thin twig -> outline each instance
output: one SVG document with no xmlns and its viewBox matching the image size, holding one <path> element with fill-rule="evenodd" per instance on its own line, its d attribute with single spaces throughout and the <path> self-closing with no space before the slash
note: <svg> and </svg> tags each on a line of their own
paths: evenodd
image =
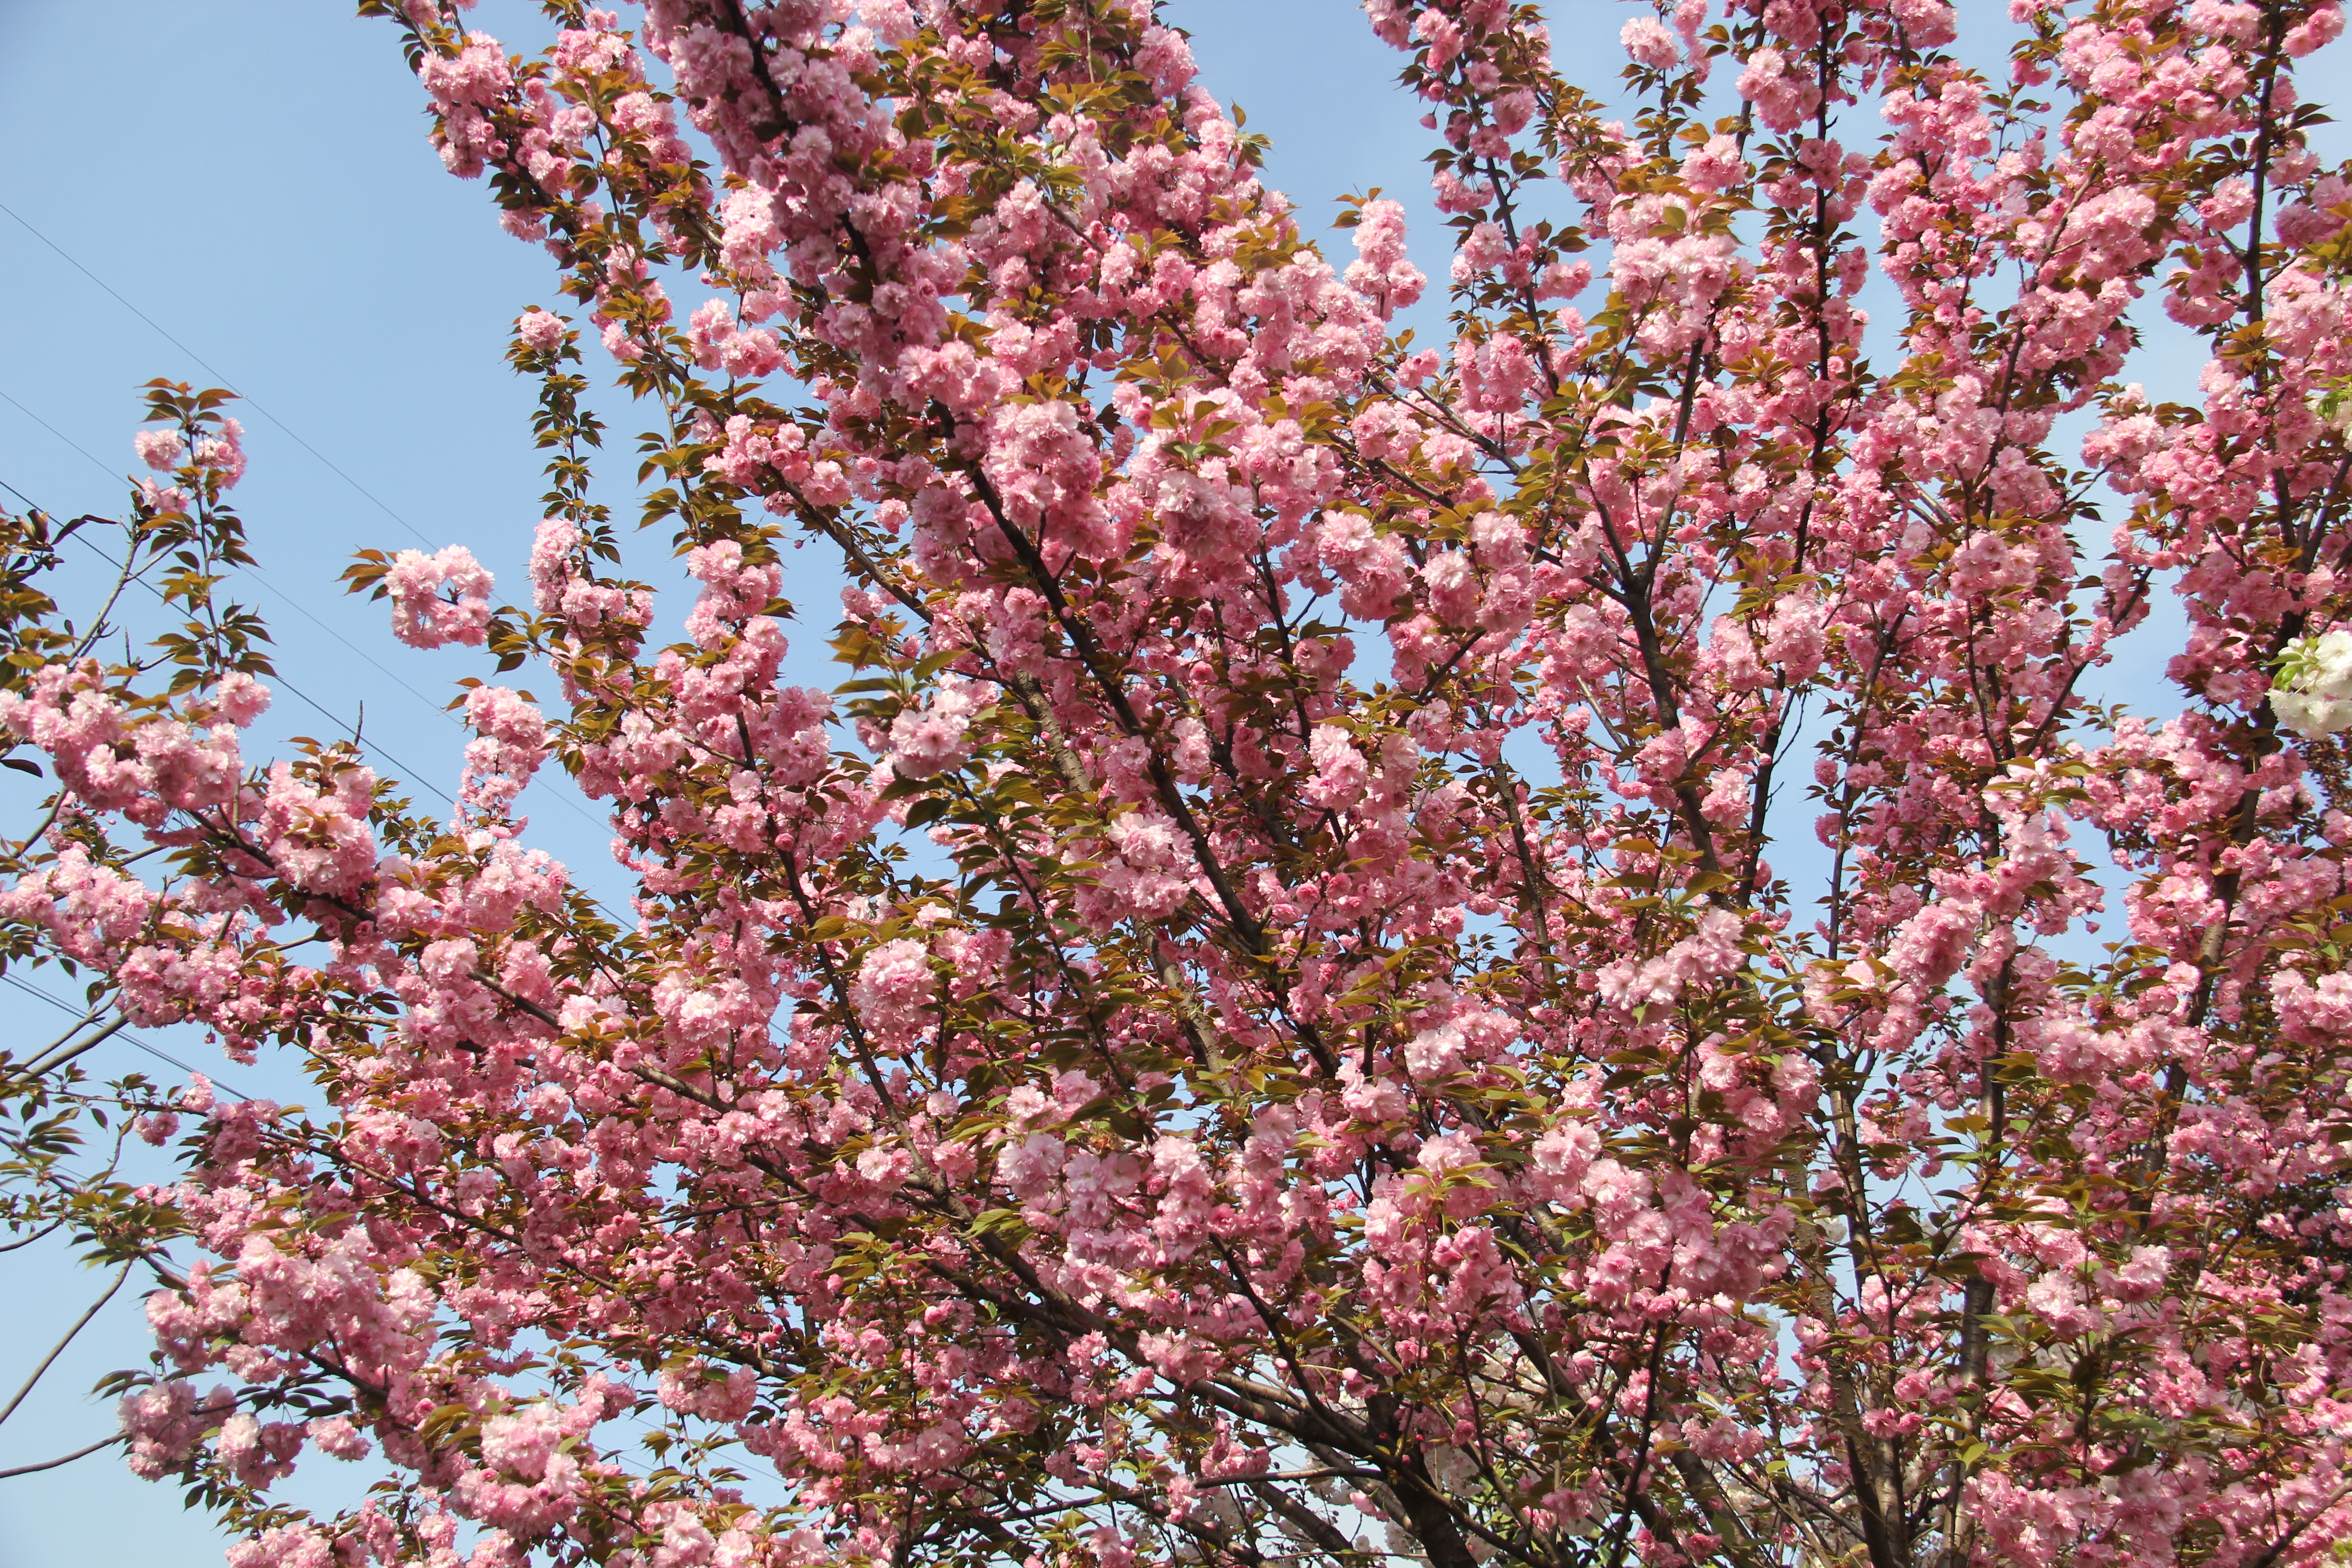
<svg viewBox="0 0 2352 1568">
<path fill-rule="evenodd" d="M 121 1288 L 136 1258 L 125 1262 L 108 1289 L 81 1315 L 36 1367 L 5 1407 L 0 1407 L 0 1424 L 4 1424 L 16 1410 L 65 1350 Z"/>
<path fill-rule="evenodd" d="M 43 1462 L 0 1470 L 0 1480 L 7 1479 L 53 1469 L 125 1441 L 125 1436 L 118 1435 L 99 1441 L 68 1454 Z"/>
</svg>

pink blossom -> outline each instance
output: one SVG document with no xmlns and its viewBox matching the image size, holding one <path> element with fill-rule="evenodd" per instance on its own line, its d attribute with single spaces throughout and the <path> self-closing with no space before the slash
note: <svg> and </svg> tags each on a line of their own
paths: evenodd
<svg viewBox="0 0 2352 1568">
<path fill-rule="evenodd" d="M 251 676 L 240 671 L 232 671 L 222 678 L 214 693 L 220 715 L 240 728 L 250 725 L 270 705 L 272 694 L 268 687 Z"/>
<path fill-rule="evenodd" d="M 877 946 L 862 962 L 850 991 L 862 1023 L 881 1041 L 894 1048 L 907 1043 L 929 1024 L 939 985 L 922 942 L 903 937 Z"/>
<path fill-rule="evenodd" d="M 415 551 L 398 552 L 383 582 L 394 602 L 393 630 L 403 642 L 420 647 L 434 647 L 451 642 L 478 647 L 483 642 L 491 611 L 488 597 L 493 579 L 464 546 L 451 545 L 430 556 Z"/>
<path fill-rule="evenodd" d="M 133 444 L 141 459 L 152 468 L 167 472 L 176 468 L 187 460 L 188 446 L 177 430 L 139 430 L 133 437 Z"/>
<path fill-rule="evenodd" d="M 991 703 L 988 693 L 977 683 L 950 679 L 926 705 L 903 710 L 891 721 L 884 755 L 895 773 L 904 778 L 925 779 L 961 765 L 970 752 L 969 737 L 974 722 Z"/>
<path fill-rule="evenodd" d="M 556 349 L 562 342 L 565 325 L 562 319 L 541 308 L 533 307 L 516 319 L 514 330 L 519 340 L 533 351 L 546 353 Z"/>
<path fill-rule="evenodd" d="M 1630 19 L 1621 30 L 1620 42 L 1630 57 L 1638 63 L 1658 68 L 1670 68 L 1680 62 L 1680 54 L 1674 36 L 1664 24 L 1653 16 Z"/>
<path fill-rule="evenodd" d="M 189 458 L 198 468 L 209 470 L 221 490 L 234 486 L 246 471 L 247 458 L 242 447 L 242 427 L 236 419 L 224 416 L 195 440 Z"/>
</svg>

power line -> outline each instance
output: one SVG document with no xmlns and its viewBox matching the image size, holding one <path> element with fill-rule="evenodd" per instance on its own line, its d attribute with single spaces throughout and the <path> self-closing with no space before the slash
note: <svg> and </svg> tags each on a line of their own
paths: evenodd
<svg viewBox="0 0 2352 1568">
<path fill-rule="evenodd" d="M 397 769 L 404 781 L 428 791 L 455 810 L 457 804 L 447 792 L 430 783 L 422 770 L 412 768 L 379 743 L 363 742 L 360 725 L 344 720 L 273 668 L 271 679 L 338 727 L 349 731 L 354 742 L 371 748 L 376 755 Z M 3 389 L 0 395 L 111 477 L 112 471 L 79 444 L 35 415 Z M 604 826 L 582 804 L 551 786 L 542 798 L 555 800 L 594 826 Z M 396 675 L 391 678 L 440 716 L 463 730 L 464 726 L 455 714 L 435 704 Z M 124 566 L 79 531 L 71 535 L 120 572 Z M 24 505 L 37 511 L 44 510 L 22 490 L 5 480 L 0 480 L 0 487 L 17 498 Z M 281 590 L 271 590 L 323 628 L 325 624 Z M 329 632 L 381 671 L 384 667 L 329 627 Z M 620 918 L 601 900 L 589 893 L 590 902 L 618 923 Z M 161 600 L 168 604 L 162 591 L 141 578 L 143 584 Z M 257 577 L 261 574 L 257 567 L 243 568 Z"/>
<path fill-rule="evenodd" d="M 16 211 L 0 203 L 0 213 L 4 213 L 202 368 L 257 413 L 268 420 L 367 500 L 401 525 L 429 550 L 436 547 L 425 534 L 255 399 L 229 384 L 228 378 Z"/>
<path fill-rule="evenodd" d="M 236 387 L 228 377 L 10 206 L 0 202 L 1 211 L 271 424 L 427 549 L 436 548 L 427 536 L 249 394 Z M 257 567 L 247 568 L 263 587 L 430 709 L 455 723 L 457 719 L 268 579 Z M 110 466 L 5 391 L 0 389 L 0 397 L 110 477 L 119 477 Z M 360 742 L 361 725 L 347 722 L 280 672 L 273 672 L 273 680 Z M 408 778 L 455 808 L 455 799 L 378 743 L 365 743 Z M 79 1015 L 73 1006 L 12 974 L 0 973 L 10 985 L 61 1010 Z M 193 1075 L 196 1068 L 126 1031 L 121 1037 L 136 1048 Z M 548 792 L 593 826 L 599 826 L 583 805 L 558 792 Z M 92 541 L 73 535 L 119 571 L 124 569 Z M 37 504 L 12 485 L 0 483 L 27 506 L 39 510 Z M 216 1085 L 237 1100 L 250 1098 L 222 1085 Z M 148 583 L 148 588 L 163 600 L 163 592 Z"/>
<path fill-rule="evenodd" d="M 335 725 L 349 731 L 356 743 L 362 742 L 360 726 L 340 717 L 280 673 L 273 671 L 271 679 L 319 712 Z M 361 742 L 371 745 L 377 754 L 399 770 L 405 779 L 430 792 L 455 809 L 456 802 L 447 793 L 429 782 L 421 770 L 413 769 L 378 743 Z M 125 569 L 124 564 L 79 531 L 70 536 L 120 573 Z M 0 479 L 0 489 L 5 489 L 26 505 L 39 511 L 38 504 L 12 484 Z M 163 603 L 170 603 L 163 591 L 143 578 L 137 579 Z"/>
<path fill-rule="evenodd" d="M 226 385 L 227 378 L 152 319 L 146 314 L 13 209 L 0 203 L 0 209 L 109 295 Z M 231 386 L 227 388 L 257 413 L 262 415 L 361 494 L 403 526 L 429 549 L 434 548 L 429 539 L 375 496 L 320 453 L 299 434 L 249 395 Z M 446 711 L 396 673 L 389 669 L 290 595 L 277 588 L 257 566 L 247 569 L 263 586 L 393 681 L 437 711 Z M 0 395 L 20 411 L 111 477 L 117 477 L 111 468 L 4 390 L 0 390 Z M 289 690 L 294 689 L 289 681 Z"/>
<path fill-rule="evenodd" d="M 228 384 L 228 378 L 11 207 L 0 202 L 0 210 L 214 377 L 418 540 L 428 551 L 436 548 L 431 540 L 251 396 Z M 257 567 L 247 568 L 262 585 L 421 701 L 453 722 L 459 722 L 453 715 L 333 628 L 284 590 L 277 589 Z M 113 468 L 2 389 L 5 400 L 111 477 L 118 477 Z M 279 675 L 275 678 L 298 697 L 359 739 L 359 726 L 346 723 Z M 548 794 L 596 828 L 606 826 L 569 796 L 551 789 Z M 422 779 L 379 746 L 378 753 L 422 784 Z M 427 784 L 423 786 L 454 806 L 456 802 L 446 793 Z"/>
<path fill-rule="evenodd" d="M 441 706 L 352 641 L 273 582 L 258 565 L 247 564 L 242 570 L 254 578 L 265 590 L 307 619 L 400 687 L 445 717 L 453 717 Z M 120 477 L 108 465 L 1 388 L 0 396 L 110 477 Z M 6 487 L 28 505 L 36 504 L 11 485 Z"/>
<path fill-rule="evenodd" d="M 428 550 L 435 548 L 430 539 L 250 395 L 230 384 L 227 377 L 11 207 L 0 202 L 0 210 L 206 372 L 425 545 Z M 463 729 L 461 721 L 341 633 L 288 592 L 276 586 L 257 566 L 244 567 L 265 590 L 299 613 L 435 712 Z M 121 477 L 112 468 L 2 388 L 0 397 L 112 479 Z M 360 742 L 360 725 L 345 721 L 299 688 L 280 672 L 272 672 L 274 680 Z M 454 799 L 379 744 L 373 750 L 413 781 L 455 808 Z M 551 788 L 546 794 L 596 828 L 607 826 L 567 795 Z M 0 482 L 28 506 L 37 505 L 20 490 Z"/>
<path fill-rule="evenodd" d="M 13 973 L 0 973 L 0 978 L 11 986 L 60 1010 L 80 1016 L 87 1012 L 33 985 Z M 117 1036 L 138 1049 L 187 1073 L 195 1074 L 200 1070 L 183 1060 L 125 1031 L 117 1031 Z M 234 1100 L 245 1100 L 252 1098 L 205 1075 L 215 1087 Z"/>
<path fill-rule="evenodd" d="M 239 568 L 257 580 L 258 584 L 335 638 L 444 720 L 465 728 L 461 721 L 321 619 L 285 590 L 278 588 L 257 565 Z M 110 478 L 120 477 L 100 458 L 1 388 L 0 396 Z M 363 742 L 407 779 L 455 808 L 457 803 L 447 792 L 428 782 L 423 772 L 408 766 L 379 743 Z M 361 729 L 307 694 L 280 672 L 274 671 L 271 679 L 361 742 Z M 551 788 L 545 797 L 560 802 L 593 826 L 605 827 L 579 803 Z M 12 484 L 0 480 L 1 485 L 26 505 L 39 510 L 37 503 Z M 74 536 L 120 571 L 121 564 L 78 532 Z M 162 592 L 147 584 L 161 599 Z"/>
<path fill-rule="evenodd" d="M 4 399 L 21 413 L 98 467 L 110 478 L 121 478 L 114 469 L 12 395 L 4 389 L 0 389 L 0 399 Z"/>
</svg>

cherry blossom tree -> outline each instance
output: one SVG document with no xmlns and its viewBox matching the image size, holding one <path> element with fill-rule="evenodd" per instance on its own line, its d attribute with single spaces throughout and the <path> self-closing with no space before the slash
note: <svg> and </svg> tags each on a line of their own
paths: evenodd
<svg viewBox="0 0 2352 1568">
<path fill-rule="evenodd" d="M 2347 184 L 2311 152 L 2295 67 L 2342 29 L 2336 0 L 2017 0 L 2008 19 L 1930 0 L 1678 0 L 1623 25 L 1622 121 L 1563 77 L 1538 9 L 1500 0 L 1367 0 L 1427 114 L 1452 247 L 1447 342 L 1397 329 L 1423 290 L 1395 201 L 1349 196 L 1352 258 L 1258 176 L 1264 146 L 1198 82 L 1174 0 L 651 0 L 631 17 L 553 0 L 548 47 L 517 55 L 440 0 L 366 0 L 403 37 L 442 158 L 554 266 L 508 353 L 537 386 L 549 486 L 524 605 L 506 606 L 466 548 L 361 557 L 404 640 L 543 668 L 561 702 L 475 683 L 457 815 L 421 814 L 350 744 L 250 763 L 236 737 L 266 695 L 202 626 L 174 690 L 65 648 L 35 649 L 0 718 L 59 793 L 0 901 L 21 951 L 84 965 L 135 1023 L 196 1022 L 231 1053 L 299 1052 L 320 1110 L 184 1092 L 185 1179 L 158 1192 L 196 1250 L 148 1304 L 162 1350 L 122 1408 L 134 1468 L 184 1479 L 247 1532 L 238 1567 L 1259 1563 L 1904 1566 L 2318 1563 L 2352 1534 L 2352 882 Z M 698 584 L 679 642 L 656 637 L 657 588 L 625 575 L 590 376 L 607 365 L 648 426 L 631 497 Z M 183 399 L 142 436 L 141 527 L 180 526 L 236 476 L 217 409 Z M 607 808 L 635 900 L 616 918 L 529 839 L 519 799 L 554 770 Z M 782 683 L 786 641 L 833 621 L 785 598 L 841 574 L 833 690 Z M 391 1482 L 332 1517 L 273 1499 L 272 1482 L 325 1455 Z M 2165 677 L 2157 715 L 2117 707 L 2103 671 L 2118 654 Z M 2144 331 L 2191 348 L 2176 386 L 2131 384 Z"/>
</svg>

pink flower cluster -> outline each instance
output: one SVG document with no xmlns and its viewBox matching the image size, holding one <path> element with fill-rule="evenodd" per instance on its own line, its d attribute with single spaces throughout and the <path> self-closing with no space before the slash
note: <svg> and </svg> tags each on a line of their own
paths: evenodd
<svg viewBox="0 0 2352 1568">
<path fill-rule="evenodd" d="M 395 636 L 409 646 L 428 648 L 454 643 L 478 647 L 483 642 L 490 616 L 491 576 L 464 546 L 451 545 L 432 555 L 408 549 L 396 553 L 383 581 L 393 601 L 393 629 Z"/>
</svg>

